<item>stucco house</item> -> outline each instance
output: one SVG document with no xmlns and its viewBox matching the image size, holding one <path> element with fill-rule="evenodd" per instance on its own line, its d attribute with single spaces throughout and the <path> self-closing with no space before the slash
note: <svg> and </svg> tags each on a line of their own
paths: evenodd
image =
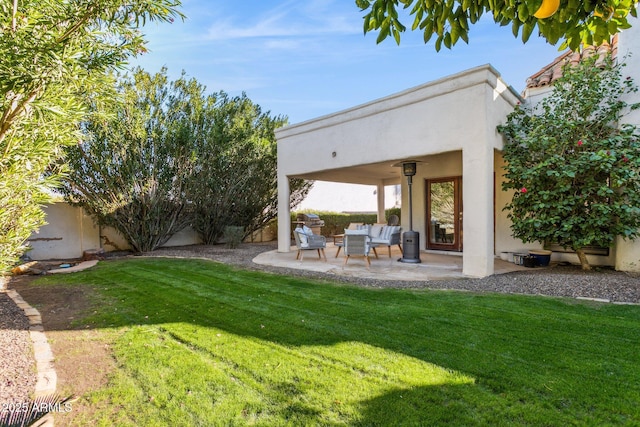
<svg viewBox="0 0 640 427">
<path fill-rule="evenodd" d="M 408 206 L 408 185 L 397 163 L 408 160 L 418 161 L 412 187 L 412 204 L 413 230 L 420 233 L 420 251 L 461 251 L 463 260 L 463 274 L 474 277 L 483 277 L 493 274 L 495 256 L 501 252 L 537 249 L 540 245 L 525 245 L 511 236 L 509 219 L 502 209 L 512 196 L 500 189 L 503 179 L 502 136 L 495 130 L 518 103 L 538 102 L 548 91 L 562 63 L 571 54 L 565 54 L 532 76 L 524 93 L 520 95 L 509 86 L 491 65 L 484 65 L 339 112 L 282 128 L 277 130 L 279 211 L 278 222 L 278 252 L 289 252 L 291 243 L 291 224 L 289 206 L 289 179 L 294 178 L 374 185 L 378 187 L 378 220 L 384 222 L 384 186 L 402 184 L 402 207 Z M 594 265 L 611 265 L 620 270 L 640 271 L 640 243 L 620 240 L 612 247 L 588 256 Z M 618 58 L 623 58 L 627 65 L 626 72 L 637 78 L 640 74 L 640 58 L 627 55 L 632 52 L 640 52 L 640 22 L 635 22 L 632 28 L 621 33 L 615 43 Z M 557 253 L 553 254 L 554 260 L 578 261 L 574 253 Z M 625 118 L 629 123 L 640 125 L 640 111 Z M 408 229 L 409 213 L 406 208 L 402 210 L 401 223 Z M 443 193 L 448 207 L 446 215 L 441 211 Z"/>
</svg>

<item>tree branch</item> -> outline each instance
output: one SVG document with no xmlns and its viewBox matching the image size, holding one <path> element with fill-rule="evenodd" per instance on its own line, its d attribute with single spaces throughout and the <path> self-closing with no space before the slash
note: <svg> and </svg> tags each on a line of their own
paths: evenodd
<svg viewBox="0 0 640 427">
<path fill-rule="evenodd" d="M 34 90 L 21 102 L 16 105 L 17 101 L 13 100 L 11 103 L 13 108 L 7 108 L 4 112 L 2 118 L 0 118 L 0 143 L 4 140 L 14 121 L 22 112 L 24 112 L 29 104 L 34 101 L 38 94 L 38 90 Z M 7 144 L 5 151 L 5 155 L 9 152 L 10 144 Z"/>
<path fill-rule="evenodd" d="M 17 20 L 16 18 L 18 6 L 18 0 L 14 0 L 13 2 L 12 21 L 11 27 L 13 32 L 15 33 L 17 29 Z"/>
</svg>

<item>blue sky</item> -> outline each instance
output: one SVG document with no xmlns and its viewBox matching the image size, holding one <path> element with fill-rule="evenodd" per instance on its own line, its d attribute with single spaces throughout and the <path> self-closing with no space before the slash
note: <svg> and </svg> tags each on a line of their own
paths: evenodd
<svg viewBox="0 0 640 427">
<path fill-rule="evenodd" d="M 357 105 L 489 62 L 501 73 L 505 81 L 520 93 L 524 88 L 526 78 L 561 54 L 556 47 L 532 36 L 527 45 L 512 37 L 510 26 L 500 27 L 489 18 L 471 27 L 468 46 L 461 41 L 451 50 L 444 48 L 436 53 L 433 45 L 435 38 L 425 46 L 421 33 L 406 32 L 399 47 L 390 39 L 376 46 L 374 33 L 364 35 L 362 29 L 362 14 L 353 0 L 248 0 L 183 0 L 182 10 L 187 20 L 161 24 L 151 23 L 144 28 L 150 52 L 131 62 L 154 74 L 166 65 L 172 79 L 178 78 L 183 70 L 206 86 L 209 92 L 224 90 L 234 96 L 246 91 L 250 99 L 275 115 L 288 115 L 290 123 L 296 123 Z"/>
</svg>

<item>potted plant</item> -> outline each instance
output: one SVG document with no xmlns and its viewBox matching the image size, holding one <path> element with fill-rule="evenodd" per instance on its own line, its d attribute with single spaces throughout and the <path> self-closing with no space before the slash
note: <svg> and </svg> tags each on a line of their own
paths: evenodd
<svg viewBox="0 0 640 427">
<path fill-rule="evenodd" d="M 529 254 L 537 259 L 539 265 L 542 266 L 548 266 L 550 262 L 550 258 L 552 253 L 552 251 L 548 250 L 531 250 L 530 249 Z"/>
</svg>

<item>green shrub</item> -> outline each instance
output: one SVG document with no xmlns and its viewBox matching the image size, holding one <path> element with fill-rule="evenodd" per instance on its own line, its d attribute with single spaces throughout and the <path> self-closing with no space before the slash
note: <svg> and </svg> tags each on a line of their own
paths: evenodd
<svg viewBox="0 0 640 427">
<path fill-rule="evenodd" d="M 563 69 L 563 75 L 554 84 L 552 93 L 536 106 L 518 106 L 508 117 L 506 124 L 497 128 L 505 135 L 504 158 L 506 162 L 503 189 L 512 195 L 512 201 L 506 206 L 513 236 L 525 242 L 555 243 L 576 252 L 584 270 L 591 269 L 584 248 L 613 246 L 618 236 L 632 240 L 639 236 L 640 222 L 640 128 L 630 124 L 617 125 L 628 111 L 640 109 L 640 103 L 626 104 L 625 97 L 639 91 L 630 75 L 625 77 L 622 72 L 623 65 L 616 65 L 611 57 L 594 56 L 575 66 L 568 64 Z"/>
<path fill-rule="evenodd" d="M 234 249 L 238 247 L 242 241 L 244 237 L 244 227 L 240 226 L 224 226 L 223 238 L 228 248 Z"/>
</svg>

